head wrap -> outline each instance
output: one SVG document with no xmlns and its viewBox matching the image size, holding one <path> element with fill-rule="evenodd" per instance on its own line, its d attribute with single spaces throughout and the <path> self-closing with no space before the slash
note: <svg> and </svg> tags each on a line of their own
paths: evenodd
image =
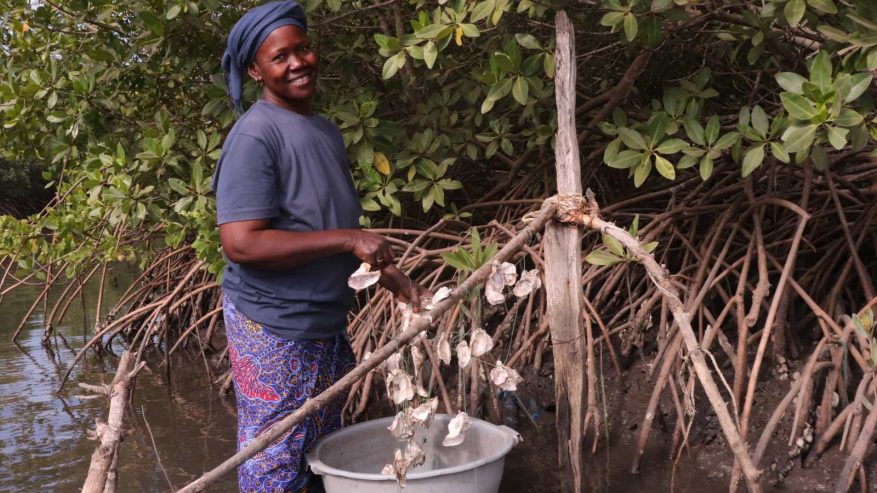
<svg viewBox="0 0 877 493">
<path fill-rule="evenodd" d="M 307 32 L 307 19 L 303 8 L 293 0 L 283 0 L 268 3 L 252 9 L 245 13 L 233 27 L 228 37 L 226 50 L 222 59 L 222 67 L 227 79 L 229 94 L 236 112 L 243 112 L 242 98 L 243 86 L 243 78 L 257 51 L 269 34 L 279 27 L 287 25 L 294 25 Z"/>
</svg>

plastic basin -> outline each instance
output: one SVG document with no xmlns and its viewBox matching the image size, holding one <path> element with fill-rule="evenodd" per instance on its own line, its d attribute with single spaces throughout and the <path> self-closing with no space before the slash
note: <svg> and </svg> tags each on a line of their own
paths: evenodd
<svg viewBox="0 0 877 493">
<path fill-rule="evenodd" d="M 428 431 L 421 431 L 415 437 L 420 444 L 425 437 L 427 442 L 422 445 L 427 456 L 424 464 L 408 471 L 406 487 L 401 489 L 394 476 L 387 476 L 380 473 L 385 464 L 391 463 L 396 449 L 404 443 L 391 435 L 387 428 L 393 421 L 392 417 L 365 422 L 343 428 L 320 439 L 307 455 L 308 464 L 313 472 L 323 476 L 323 483 L 327 493 L 365 492 L 370 493 L 401 492 L 410 493 L 498 493 L 504 465 L 504 458 L 513 446 L 521 441 L 520 434 L 505 426 L 498 426 L 476 418 L 469 418 L 471 425 L 462 444 L 452 447 L 444 447 L 441 443 L 447 433 L 447 425 L 452 415 L 436 415 Z"/>
</svg>

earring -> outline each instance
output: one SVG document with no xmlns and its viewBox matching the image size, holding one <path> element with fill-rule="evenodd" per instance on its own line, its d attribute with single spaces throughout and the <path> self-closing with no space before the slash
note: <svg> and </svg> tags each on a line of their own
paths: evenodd
<svg viewBox="0 0 877 493">
<path fill-rule="evenodd" d="M 263 84 L 263 80 L 260 78 L 256 79 L 255 80 L 256 84 L 261 87 Z"/>
</svg>

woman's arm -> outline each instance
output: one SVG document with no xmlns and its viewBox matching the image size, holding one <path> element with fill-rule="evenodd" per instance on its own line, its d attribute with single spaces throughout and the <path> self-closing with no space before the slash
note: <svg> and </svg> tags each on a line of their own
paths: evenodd
<svg viewBox="0 0 877 493">
<path fill-rule="evenodd" d="M 299 266 L 316 259 L 338 253 L 349 252 L 377 269 L 382 269 L 393 263 L 393 252 L 387 240 L 379 235 L 356 229 L 342 229 L 306 232 L 296 232 L 271 229 L 269 220 L 248 220 L 225 223 L 219 226 L 220 238 L 224 253 L 232 262 L 268 270 L 281 270 Z"/>
<path fill-rule="evenodd" d="M 269 220 L 249 220 L 225 223 L 219 226 L 221 244 L 226 257 L 233 262 L 268 270 L 281 270 L 299 266 L 318 258 L 338 253 L 349 252 L 375 268 L 381 270 L 380 284 L 395 294 L 401 301 L 411 304 L 415 312 L 419 311 L 422 298 L 432 297 L 430 291 L 412 281 L 393 264 L 394 255 L 388 241 L 379 235 L 358 229 L 341 229 L 306 232 L 296 232 L 271 229 Z"/>
</svg>

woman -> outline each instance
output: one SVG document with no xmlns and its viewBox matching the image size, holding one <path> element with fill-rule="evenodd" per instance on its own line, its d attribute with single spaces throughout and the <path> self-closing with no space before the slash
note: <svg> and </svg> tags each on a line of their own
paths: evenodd
<svg viewBox="0 0 877 493">
<path fill-rule="evenodd" d="M 263 87 L 262 99 L 253 104 L 237 121 L 226 140 L 213 178 L 221 243 L 229 264 L 223 276 L 223 305 L 238 408 L 238 448 L 243 448 L 262 432 L 343 376 L 356 363 L 346 335 L 346 316 L 354 301 L 346 280 L 362 261 L 381 271 L 380 282 L 402 300 L 417 307 L 428 291 L 412 282 L 392 264 L 394 254 L 385 238 L 359 229 L 360 205 L 350 174 L 343 138 L 335 125 L 312 112 L 311 100 L 316 88 L 319 61 L 308 40 L 305 12 L 290 0 L 265 4 L 246 13 L 231 30 L 223 63 L 234 108 L 241 113 L 242 81 L 245 73 Z M 341 398 L 288 433 L 239 468 L 240 491 L 312 491 L 316 489 L 303 465 L 303 454 L 318 437 L 340 427 Z"/>
</svg>

